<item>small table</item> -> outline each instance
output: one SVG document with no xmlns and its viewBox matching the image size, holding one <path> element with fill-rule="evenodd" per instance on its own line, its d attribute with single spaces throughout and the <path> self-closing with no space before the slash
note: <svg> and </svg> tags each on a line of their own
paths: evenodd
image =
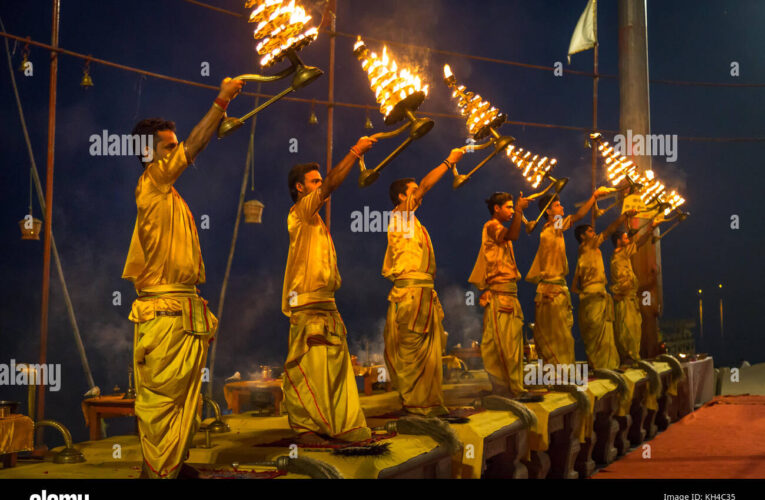
<svg viewBox="0 0 765 500">
<path fill-rule="evenodd" d="M 102 419 L 118 417 L 135 416 L 134 405 L 135 407 L 135 399 L 123 399 L 124 394 L 118 394 L 107 396 L 101 396 L 85 399 L 82 403 L 82 408 L 86 425 L 89 426 L 90 440 L 99 440 L 103 438 L 101 434 L 101 423 Z"/>
<path fill-rule="evenodd" d="M 235 414 L 241 413 L 243 404 L 250 400 L 252 393 L 259 390 L 270 392 L 273 398 L 274 411 L 276 415 L 280 415 L 280 409 L 283 398 L 282 385 L 282 381 L 278 379 L 263 381 L 240 381 L 227 383 L 224 387 L 224 396 L 229 409 Z"/>
<path fill-rule="evenodd" d="M 673 399 L 669 409 L 669 415 L 673 421 L 679 420 L 686 415 L 694 411 L 695 406 L 703 404 L 710 400 L 714 397 L 715 385 L 714 363 L 713 358 L 710 356 L 700 360 L 681 363 L 686 376 L 678 385 L 677 389 L 678 393 L 677 397 Z"/>
<path fill-rule="evenodd" d="M 27 451 L 33 451 L 34 435 L 34 423 L 28 416 L 21 414 L 10 414 L 9 416 L 0 418 L 0 461 L 3 465 L 3 468 L 9 468 L 15 466 L 16 462 L 17 453 Z"/>
<path fill-rule="evenodd" d="M 465 348 L 453 348 L 450 353 L 465 362 L 470 370 L 475 370 L 483 368 L 482 355 L 480 345 L 475 347 Z"/>
</svg>

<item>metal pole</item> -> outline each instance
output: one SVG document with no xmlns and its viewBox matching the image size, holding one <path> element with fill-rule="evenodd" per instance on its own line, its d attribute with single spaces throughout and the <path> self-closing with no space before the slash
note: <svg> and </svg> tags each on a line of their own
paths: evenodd
<svg viewBox="0 0 765 500">
<path fill-rule="evenodd" d="M 330 38 L 330 51 L 328 91 L 328 101 L 326 152 L 326 171 L 328 175 L 332 168 L 333 148 L 333 126 L 334 104 L 334 87 L 335 73 L 336 13 L 337 9 L 336 0 L 329 0 L 328 13 L 330 17 L 329 21 L 331 33 Z M 325 214 L 327 230 L 331 231 L 331 198 L 326 202 L 326 209 Z"/>
<path fill-rule="evenodd" d="M 54 160 L 55 142 L 56 93 L 58 53 L 51 50 L 48 128 L 47 161 L 46 192 L 45 201 L 44 234 L 43 265 L 41 309 L 40 354 L 40 365 L 43 366 L 47 361 L 48 310 L 51 244 L 51 237 Z M 51 43 L 52 47 L 58 47 L 60 14 L 60 0 L 52 0 L 52 28 Z M 44 385 L 38 393 L 37 414 L 37 421 L 44 420 L 44 398 L 45 394 Z M 41 443 L 43 434 L 41 426 L 37 432 L 37 442 Z"/>
<path fill-rule="evenodd" d="M 620 101 L 620 132 L 626 136 L 642 135 L 645 139 L 650 133 L 650 111 L 646 9 L 646 0 L 618 0 L 619 33 L 619 79 Z M 658 318 L 661 312 L 662 298 L 660 244 L 644 244 L 632 259 L 632 264 L 639 281 L 640 307 L 642 319 L 642 326 L 640 356 L 644 358 L 652 358 L 658 355 Z M 632 151 L 627 151 L 627 155 L 644 171 L 651 169 L 651 157 L 642 155 L 632 157 Z M 638 227 L 650 221 L 643 221 L 634 217 L 633 224 Z"/>
<path fill-rule="evenodd" d="M 248 179 L 254 152 L 254 137 L 258 115 L 256 114 L 252 119 L 248 150 L 246 157 L 245 167 L 241 185 L 238 205 L 234 228 L 220 295 L 217 312 L 217 317 L 219 322 L 215 340 L 213 343 L 209 358 L 209 380 L 207 388 L 207 396 L 213 400 L 214 369 L 217 346 L 219 342 L 220 326 L 222 322 L 223 308 L 238 235 L 246 192 Z M 257 93 L 260 93 L 262 83 L 259 81 Z M 258 96 L 255 100 L 255 107 L 257 107 L 260 99 Z"/>
</svg>

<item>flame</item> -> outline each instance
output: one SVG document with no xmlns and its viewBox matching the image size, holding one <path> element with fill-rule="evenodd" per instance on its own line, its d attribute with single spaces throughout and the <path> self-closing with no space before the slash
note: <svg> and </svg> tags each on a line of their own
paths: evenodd
<svg viewBox="0 0 765 500">
<path fill-rule="evenodd" d="M 261 66 L 266 67 L 282 59 L 288 50 L 298 50 L 318 38 L 318 27 L 312 27 L 303 31 L 311 17 L 301 6 L 295 4 L 295 0 L 247 0 L 245 8 L 255 7 L 249 18 L 249 22 L 257 24 L 254 33 L 254 39 L 262 39 L 256 46 L 257 53 L 262 55 Z"/>
<path fill-rule="evenodd" d="M 613 186 L 619 185 L 627 178 L 644 186 L 639 194 L 643 204 L 651 204 L 655 202 L 668 204 L 670 208 L 664 210 L 665 216 L 686 202 L 674 189 L 667 195 L 666 187 L 656 176 L 652 170 L 648 170 L 642 173 L 638 170 L 636 165 L 618 152 L 605 141 L 599 141 L 598 149 L 606 166 L 606 176 Z"/>
<path fill-rule="evenodd" d="M 515 165 L 521 170 L 524 177 L 531 184 L 533 188 L 537 188 L 548 172 L 552 170 L 557 163 L 557 159 L 548 159 L 548 157 L 539 158 L 539 155 L 532 156 L 532 153 L 521 148 L 516 148 L 511 145 L 506 149 L 506 154 Z"/>
<path fill-rule="evenodd" d="M 354 46 L 354 53 L 361 62 L 363 68 L 367 73 L 371 87 L 375 94 L 376 101 L 380 104 L 380 112 L 387 118 L 394 108 L 400 101 L 417 92 L 422 92 L 427 95 L 430 87 L 423 84 L 419 76 L 408 68 L 399 68 L 394 59 L 388 55 L 387 47 L 383 46 L 383 51 L 381 57 L 374 52 L 370 52 L 359 35 Z"/>
<path fill-rule="evenodd" d="M 458 98 L 458 107 L 463 117 L 467 118 L 466 123 L 470 134 L 475 134 L 485 127 L 491 124 L 500 114 L 499 110 L 491 106 L 489 102 L 481 98 L 481 96 L 470 92 L 465 92 L 465 86 L 456 84 L 456 80 L 448 64 L 444 65 L 444 72 L 445 80 L 448 86 L 453 89 L 452 98 Z"/>
</svg>

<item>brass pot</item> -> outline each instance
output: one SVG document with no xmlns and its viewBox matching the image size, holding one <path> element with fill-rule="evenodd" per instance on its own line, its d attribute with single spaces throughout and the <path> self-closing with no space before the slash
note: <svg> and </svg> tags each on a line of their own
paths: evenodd
<svg viewBox="0 0 765 500">
<path fill-rule="evenodd" d="M 12 414 L 16 413 L 16 410 L 19 405 L 19 402 L 14 401 L 0 400 L 0 418 L 8 417 Z"/>
</svg>

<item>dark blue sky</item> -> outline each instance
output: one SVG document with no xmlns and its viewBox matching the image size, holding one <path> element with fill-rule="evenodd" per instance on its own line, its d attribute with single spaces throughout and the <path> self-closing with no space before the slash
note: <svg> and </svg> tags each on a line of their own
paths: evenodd
<svg viewBox="0 0 765 500">
<path fill-rule="evenodd" d="M 96 383 L 108 392 L 115 383 L 125 387 L 134 331 L 127 317 L 134 294 L 131 284 L 120 278 L 135 218 L 134 189 L 141 170 L 134 158 L 89 156 L 89 135 L 103 131 L 127 134 L 138 119 L 156 115 L 175 120 L 182 140 L 212 103 L 217 93 L 91 64 L 95 87 L 85 92 L 79 86 L 83 61 L 62 55 L 59 70 L 53 228 Z M 754 206 L 759 199 L 763 143 L 713 143 L 680 141 L 677 163 L 654 159 L 654 170 L 685 194 L 692 217 L 662 242 L 665 319 L 697 318 L 699 288 L 706 290 L 704 339 L 697 338 L 698 350 L 713 353 L 719 363 L 765 361 L 758 311 L 763 311 L 762 217 Z M 286 215 L 291 204 L 286 187 L 286 172 L 295 162 L 325 161 L 326 109 L 317 105 L 318 125 L 308 125 L 309 104 L 279 101 L 257 118 L 254 197 L 264 202 L 263 225 L 242 225 L 220 329 L 216 375 L 245 374 L 261 363 L 281 364 L 286 353 L 288 322 L 280 311 L 280 295 L 287 250 Z M 254 71 L 252 28 L 242 20 L 176 0 L 130 2 L 62 0 L 60 44 L 64 48 L 156 72 L 215 85 L 224 77 Z M 549 66 L 565 58 L 571 34 L 586 0 L 555 2 L 424 0 L 339 0 L 337 31 Z M 765 4 L 757 1 L 676 0 L 647 3 L 650 77 L 660 79 L 726 82 L 765 82 L 765 67 L 761 61 Z M 336 300 L 348 328 L 352 353 L 368 338 L 380 349 L 389 283 L 379 275 L 386 243 L 384 233 L 351 233 L 351 213 L 357 209 L 388 210 L 387 185 L 398 176 L 422 176 L 465 140 L 464 122 L 440 118 L 429 135 L 413 144 L 370 189 L 359 190 L 356 170 L 332 198 L 332 227 L 343 283 Z M 20 241 L 17 222 L 27 211 L 29 163 L 3 54 L 0 66 L 0 242 L 0 277 L 0 363 L 38 359 L 42 242 Z M 428 194 L 418 216 L 433 238 L 438 268 L 436 286 L 446 311 L 445 326 L 453 343 L 480 339 L 481 308 L 465 306 L 465 293 L 487 215 L 483 200 L 494 190 L 531 191 L 506 158 L 493 161 L 456 193 L 448 177 Z M 461 83 L 480 93 L 515 120 L 583 126 L 591 125 L 591 78 L 573 75 L 558 78 L 547 72 L 392 47 L 395 55 L 418 65 L 432 90 L 422 109 L 453 113 L 457 111 L 441 78 L 441 66 L 448 61 Z M 244 128 L 228 138 L 213 141 L 175 185 L 198 220 L 209 214 L 210 230 L 199 230 L 208 279 L 201 292 L 217 310 L 247 146 Z M 762 88 L 685 87 L 651 84 L 651 132 L 684 136 L 764 136 Z M 52 273 L 48 361 L 63 364 L 63 390 L 48 395 L 48 414 L 69 424 L 77 440 L 85 437 L 78 402 L 87 385 L 75 351 L 57 277 Z M 558 159 L 557 175 L 572 178 L 561 199 L 568 210 L 589 195 L 590 151 L 583 148 L 583 132 L 504 125 L 502 132 L 515 136 L 520 146 Z M 33 47 L 34 77 L 16 76 L 40 173 L 44 179 L 48 103 L 48 53 Z M 50 42 L 50 2 L 34 0 L 2 2 L 0 14 L 8 32 Z M 353 40 L 337 38 L 336 98 L 360 104 L 375 104 L 365 76 L 351 52 Z M 603 73 L 617 74 L 617 21 L 615 0 L 601 0 L 599 7 L 600 68 Z M 335 109 L 335 161 L 339 160 L 364 130 L 365 111 L 340 107 Z M 618 129 L 618 82 L 614 79 L 601 79 L 599 124 L 606 129 Z M 329 38 L 324 34 L 300 54 L 308 64 L 328 69 Z M 538 234 L 521 237 L 514 247 L 521 272 L 526 275 L 538 243 Z M 533 286 L 524 282 L 518 289 L 527 321 L 533 321 Z M 327 99 L 327 76 L 296 94 L 305 98 Z M 252 98 L 242 96 L 231 104 L 230 115 L 241 115 L 251 108 Z M 572 69 L 592 69 L 592 51 L 573 56 Z M 379 143 L 368 162 L 384 157 L 396 140 Z M 215 4 L 244 14 L 243 1 L 209 0 Z M 572 233 L 566 240 L 571 274 L 575 265 L 576 245 Z M 21 388 L 2 388 L 1 398 L 26 400 Z M 725 338 L 720 339 L 718 298 L 725 300 Z M 377 132 L 385 129 L 379 113 L 370 113 Z M 740 63 L 741 78 L 730 77 L 731 61 Z M 462 171 L 478 161 L 477 155 L 465 155 Z M 211 77 L 200 77 L 200 64 L 210 62 Z M 740 215 L 740 230 L 730 230 L 731 214 Z M 263 92 L 276 93 L 283 83 L 263 85 Z M 122 306 L 112 306 L 113 291 L 123 294 Z M 289 139 L 298 139 L 299 153 L 289 153 Z M 18 46 L 12 64 L 18 68 L 22 57 Z M 583 346 L 576 330 L 578 357 L 583 358 Z"/>
</svg>

